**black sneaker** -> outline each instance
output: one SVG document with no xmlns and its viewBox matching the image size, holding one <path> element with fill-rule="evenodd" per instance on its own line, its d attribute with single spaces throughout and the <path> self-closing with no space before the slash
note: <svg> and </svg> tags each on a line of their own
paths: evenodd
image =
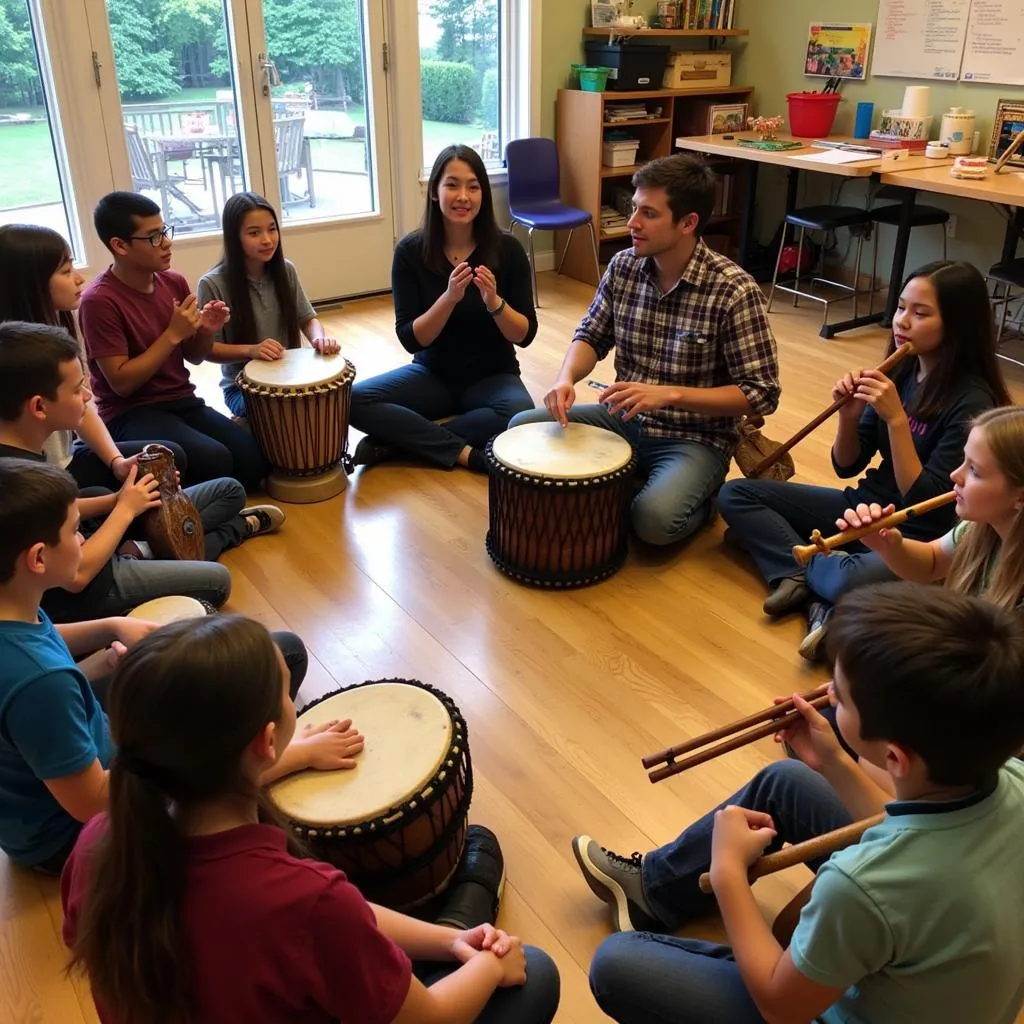
<svg viewBox="0 0 1024 1024">
<path fill-rule="evenodd" d="M 635 852 L 628 858 L 603 848 L 590 836 L 580 835 L 573 838 L 572 845 L 574 856 L 591 890 L 611 908 L 615 930 L 622 932 L 637 930 L 663 932 L 665 928 L 648 905 L 643 891 L 641 854 Z"/>
<path fill-rule="evenodd" d="M 825 640 L 827 635 L 828 623 L 834 607 L 830 604 L 816 601 L 811 603 L 808 610 L 808 631 L 797 649 L 800 656 L 811 662 L 817 662 L 823 653 Z"/>
<path fill-rule="evenodd" d="M 472 472 L 483 475 L 489 475 L 489 466 L 484 452 L 480 448 L 471 447 L 467 460 L 467 466 Z"/>
<path fill-rule="evenodd" d="M 469 826 L 461 860 L 444 895 L 444 901 L 434 923 L 467 931 L 483 923 L 493 924 L 497 918 L 506 878 L 504 858 L 496 835 L 484 826 L 474 824 Z"/>
<path fill-rule="evenodd" d="M 353 469 L 359 466 L 368 467 L 393 459 L 397 456 L 397 450 L 391 446 L 375 440 L 369 436 L 365 436 L 357 445 L 351 457 L 350 462 Z"/>
</svg>

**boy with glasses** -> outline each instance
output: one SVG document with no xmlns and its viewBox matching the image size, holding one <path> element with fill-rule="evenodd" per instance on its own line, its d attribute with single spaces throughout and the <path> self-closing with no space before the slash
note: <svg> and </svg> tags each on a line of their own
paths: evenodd
<svg viewBox="0 0 1024 1024">
<path fill-rule="evenodd" d="M 114 257 L 112 265 L 92 282 L 82 297 L 79 316 L 97 406 L 114 440 L 123 441 L 157 438 L 178 443 L 188 456 L 187 484 L 233 476 L 249 488 L 260 483 L 268 468 L 254 437 L 247 430 L 209 407 L 196 394 L 184 360 L 198 365 L 208 354 L 214 337 L 231 315 L 227 305 L 215 300 L 200 308 L 184 277 L 171 269 L 173 227 L 164 224 L 159 205 L 142 195 L 117 191 L 102 197 L 94 212 L 95 231 Z"/>
</svg>

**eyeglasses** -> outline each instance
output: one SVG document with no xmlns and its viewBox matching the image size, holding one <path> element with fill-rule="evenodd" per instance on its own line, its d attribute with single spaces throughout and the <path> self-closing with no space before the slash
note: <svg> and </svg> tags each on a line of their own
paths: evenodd
<svg viewBox="0 0 1024 1024">
<path fill-rule="evenodd" d="M 167 225 L 161 230 L 151 234 L 139 236 L 128 236 L 128 240 L 139 240 L 148 241 L 152 247 L 156 248 L 161 246 L 165 239 L 169 241 L 173 239 L 175 229 L 173 225 Z"/>
</svg>

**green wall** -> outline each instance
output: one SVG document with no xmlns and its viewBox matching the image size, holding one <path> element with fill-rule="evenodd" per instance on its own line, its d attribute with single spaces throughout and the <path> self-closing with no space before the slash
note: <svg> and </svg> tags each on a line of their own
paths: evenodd
<svg viewBox="0 0 1024 1024">
<path fill-rule="evenodd" d="M 878 0 L 737 0 L 736 27 L 748 29 L 750 34 L 727 43 L 734 53 L 733 83 L 755 86 L 755 110 L 760 113 L 786 113 L 785 93 L 820 88 L 823 80 L 802 75 L 802 61 L 808 25 L 813 20 L 870 21 L 877 26 Z M 846 83 L 835 131 L 851 133 L 856 102 L 867 99 L 875 104 L 876 125 L 880 110 L 900 106 L 906 85 L 931 85 L 932 137 L 937 137 L 940 114 L 953 104 L 976 110 L 982 150 L 986 152 L 997 100 L 1002 97 L 1024 99 L 1021 87 L 927 82 L 918 79 L 880 78 L 870 74 L 866 81 Z M 570 63 L 583 59 L 581 30 L 589 21 L 589 0 L 544 0 L 542 28 L 542 134 L 553 135 L 556 90 L 565 85 Z M 956 237 L 949 242 L 951 258 L 968 259 L 984 270 L 999 257 L 1004 221 L 988 204 L 943 196 L 919 194 L 919 201 L 945 207 L 958 217 Z M 758 219 L 760 240 L 767 242 L 777 226 L 784 206 L 785 173 L 766 166 L 759 175 Z M 908 260 L 911 266 L 942 255 L 937 227 L 914 230 Z M 803 174 L 800 202 L 828 201 L 842 179 L 825 175 Z M 864 203 L 867 185 L 854 181 L 844 186 L 840 201 L 857 205 Z M 880 268 L 887 267 L 894 230 L 884 228 L 880 237 Z M 636 0 L 633 13 L 653 13 L 655 2 Z"/>
</svg>

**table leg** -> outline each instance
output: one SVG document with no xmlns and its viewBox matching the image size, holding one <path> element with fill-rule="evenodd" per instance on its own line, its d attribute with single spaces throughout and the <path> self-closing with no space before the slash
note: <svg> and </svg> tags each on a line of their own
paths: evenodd
<svg viewBox="0 0 1024 1024">
<path fill-rule="evenodd" d="M 754 235 L 754 223 L 756 207 L 757 174 L 758 166 L 757 162 L 749 161 L 745 167 L 746 182 L 745 195 L 745 206 L 743 216 L 741 220 L 738 244 L 738 263 L 745 268 L 749 269 L 750 248 L 751 240 Z"/>
</svg>

